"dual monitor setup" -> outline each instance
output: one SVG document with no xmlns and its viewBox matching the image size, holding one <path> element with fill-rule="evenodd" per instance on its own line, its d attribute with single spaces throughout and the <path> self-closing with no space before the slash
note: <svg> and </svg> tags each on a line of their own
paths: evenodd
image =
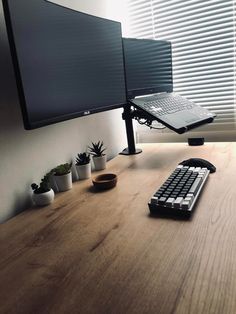
<svg viewBox="0 0 236 314">
<path fill-rule="evenodd" d="M 171 43 L 166 41 L 126 38 L 122 38 L 121 23 L 79 12 L 45 0 L 3 0 L 3 5 L 8 35 L 13 61 L 25 129 L 32 129 L 58 122 L 107 110 L 123 107 L 124 111 L 123 117 L 126 122 L 128 149 L 125 153 L 131 154 L 136 152 L 133 136 L 132 118 L 144 118 L 151 124 L 153 120 L 157 120 L 178 133 L 182 133 L 194 127 L 213 121 L 214 115 L 202 108 L 173 93 L 172 62 Z M 177 112 L 180 107 L 181 113 Z"/>
<path fill-rule="evenodd" d="M 200 125 L 214 121 L 215 115 L 205 109 L 173 92 L 172 59 L 171 42 L 159 40 L 122 38 L 121 23 L 86 14 L 43 0 L 3 0 L 3 6 L 10 45 L 25 128 L 32 129 L 77 117 L 121 107 L 124 108 L 123 118 L 126 124 L 128 148 L 122 152 L 126 155 L 140 153 L 135 147 L 132 119 L 143 119 L 150 127 L 154 119 L 180 134 Z M 207 164 L 194 160 L 193 164 L 180 165 L 158 191 L 154 194 L 149 203 L 151 213 L 174 212 L 189 216 L 210 171 Z"/>
</svg>

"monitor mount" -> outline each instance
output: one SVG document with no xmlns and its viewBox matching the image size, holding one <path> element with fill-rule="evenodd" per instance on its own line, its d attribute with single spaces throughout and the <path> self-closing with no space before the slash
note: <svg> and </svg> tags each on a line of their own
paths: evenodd
<svg viewBox="0 0 236 314">
<path fill-rule="evenodd" d="M 144 119 L 148 122 L 145 123 L 150 126 L 155 119 L 144 111 L 139 109 L 134 108 L 131 104 L 127 104 L 124 106 L 124 110 L 122 114 L 122 118 L 125 122 L 126 127 L 126 131 L 128 147 L 123 150 L 120 154 L 123 155 L 131 155 L 138 154 L 142 152 L 142 150 L 138 148 L 136 148 L 135 143 L 133 127 L 133 119 L 137 120 Z"/>
</svg>

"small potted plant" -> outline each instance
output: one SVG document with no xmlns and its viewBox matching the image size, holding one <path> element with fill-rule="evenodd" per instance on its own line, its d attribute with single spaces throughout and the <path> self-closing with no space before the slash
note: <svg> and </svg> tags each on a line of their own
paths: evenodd
<svg viewBox="0 0 236 314">
<path fill-rule="evenodd" d="M 31 184 L 31 189 L 32 187 L 33 193 L 32 198 L 35 204 L 39 206 L 43 206 L 48 205 L 53 202 L 54 198 L 54 192 L 51 187 L 50 182 L 50 174 L 46 174 L 41 181 L 39 186 L 35 183 Z"/>
<path fill-rule="evenodd" d="M 102 170 L 106 168 L 106 154 L 104 154 L 104 152 L 106 149 L 104 146 L 103 141 L 98 141 L 97 143 L 93 143 L 92 141 L 92 145 L 93 146 L 89 147 L 89 153 L 93 156 L 93 160 L 95 168 L 95 170 Z"/>
<path fill-rule="evenodd" d="M 57 168 L 52 169 L 52 172 L 54 176 L 55 182 L 57 186 L 59 192 L 66 191 L 72 188 L 72 175 L 71 171 L 72 163 L 64 163 L 66 164 L 61 164 L 56 167 Z"/>
<path fill-rule="evenodd" d="M 87 179 L 91 177 L 91 170 L 90 155 L 85 152 L 81 153 L 79 153 L 76 158 L 76 162 L 75 163 L 77 172 L 79 179 Z"/>
</svg>

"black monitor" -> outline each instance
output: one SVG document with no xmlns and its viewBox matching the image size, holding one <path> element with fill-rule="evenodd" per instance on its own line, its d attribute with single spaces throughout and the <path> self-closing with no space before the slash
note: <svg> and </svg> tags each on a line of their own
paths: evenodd
<svg viewBox="0 0 236 314">
<path fill-rule="evenodd" d="M 161 92 L 173 92 L 172 64 L 172 56 L 171 43 L 167 41 L 161 40 L 140 39 L 130 38 L 123 38 L 125 65 L 127 88 L 128 98 L 131 99 L 137 96 Z"/>
<path fill-rule="evenodd" d="M 31 129 L 57 122 L 106 110 L 120 107 L 126 103 L 126 96 L 121 29 L 121 23 L 93 16 L 60 6 L 44 0 L 3 0 L 4 10 L 11 51 L 12 53 L 24 123 L 26 129 Z"/>
</svg>

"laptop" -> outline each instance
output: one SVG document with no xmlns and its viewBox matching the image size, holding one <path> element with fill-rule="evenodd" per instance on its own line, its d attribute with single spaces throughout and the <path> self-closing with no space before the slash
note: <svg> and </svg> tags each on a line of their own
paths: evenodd
<svg viewBox="0 0 236 314">
<path fill-rule="evenodd" d="M 216 115 L 182 96 L 173 92 L 172 57 L 171 43 L 163 40 L 137 39 L 133 38 L 123 38 L 124 55 L 128 101 L 132 105 L 139 109 L 143 109 L 148 117 L 156 120 L 179 134 L 181 134 L 189 130 L 207 123 L 212 123 Z"/>
</svg>

